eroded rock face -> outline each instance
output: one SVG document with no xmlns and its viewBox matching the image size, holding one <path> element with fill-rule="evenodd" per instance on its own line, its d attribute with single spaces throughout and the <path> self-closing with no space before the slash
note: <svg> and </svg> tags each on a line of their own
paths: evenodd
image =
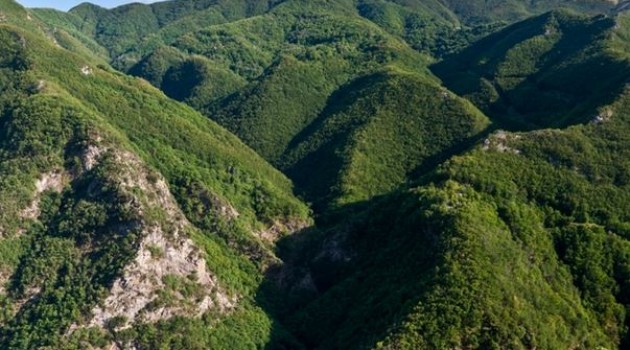
<svg viewBox="0 0 630 350">
<path fill-rule="evenodd" d="M 128 202 L 120 203 L 131 210 L 130 221 L 120 227 L 122 237 L 131 232 L 138 234 L 137 250 L 131 262 L 120 271 L 120 275 L 111 285 L 108 296 L 92 309 L 86 320 L 71 326 L 66 334 L 70 335 L 78 328 L 90 327 L 122 329 L 137 323 L 150 323 L 168 319 L 175 316 L 198 317 L 211 310 L 217 314 L 227 313 L 237 305 L 238 296 L 229 294 L 220 284 L 216 276 L 209 270 L 204 254 L 187 235 L 196 229 L 186 218 L 172 195 L 165 179 L 147 167 L 137 155 L 120 149 L 113 144 L 106 142 L 98 135 L 92 135 L 78 155 L 83 167 L 78 170 L 55 169 L 42 174 L 36 181 L 32 203 L 20 213 L 22 218 L 28 220 L 38 220 L 41 214 L 40 205 L 42 194 L 48 191 L 60 193 L 74 181 L 80 181 L 87 173 L 96 169 Z M 14 300 L 13 309 L 16 313 L 27 302 L 41 294 L 40 286 L 34 285 L 24 292 L 22 298 Z M 220 209 L 220 214 L 229 219 L 238 218 L 238 213 L 228 202 L 219 202 L 214 206 Z M 0 271 L 0 294 L 5 293 L 4 286 L 11 274 Z M 81 248 L 86 255 L 93 247 L 88 245 Z"/>
<path fill-rule="evenodd" d="M 263 240 L 269 243 L 273 243 L 286 234 L 291 234 L 299 231 L 308 227 L 309 223 L 304 221 L 298 220 L 291 220 L 287 221 L 275 221 L 272 225 L 267 228 L 263 230 L 256 231 L 254 234 Z"/>
<path fill-rule="evenodd" d="M 60 170 L 56 170 L 43 174 L 36 182 L 36 191 L 33 200 L 29 206 L 22 211 L 21 217 L 27 219 L 36 219 L 40 213 L 40 208 L 41 194 L 47 191 L 53 191 L 58 193 L 62 192 L 64 188 L 69 182 L 69 176 L 64 172 Z"/>
<path fill-rule="evenodd" d="M 106 327 L 111 319 L 117 318 L 123 321 L 121 326 L 127 326 L 131 321 L 154 322 L 176 316 L 200 316 L 211 308 L 223 313 L 234 307 L 237 301 L 221 290 L 215 277 L 208 271 L 206 262 L 195 247 L 192 241 L 177 234 L 167 239 L 160 227 L 150 227 L 142 242 L 137 256 L 133 263 L 127 266 L 122 277 L 115 281 L 110 294 L 104 302 L 93 310 L 94 315 L 88 326 Z M 191 299 L 184 295 L 170 284 L 175 282 L 192 285 L 199 291 Z M 166 297 L 167 293 L 170 301 L 165 301 Z"/>
<path fill-rule="evenodd" d="M 110 327 L 114 321 L 116 328 L 125 328 L 136 322 L 155 322 L 177 316 L 199 317 L 211 309 L 220 313 L 226 313 L 236 305 L 237 297 L 229 295 L 221 288 L 217 279 L 209 270 L 203 254 L 187 236 L 187 231 L 195 229 L 181 211 L 170 191 L 167 182 L 159 175 L 154 173 L 134 154 L 103 145 L 99 140 L 86 147 L 82 155 L 83 166 L 88 171 L 99 165 L 106 156 L 114 164 L 116 171 L 111 180 L 119 184 L 120 190 L 132 198 L 134 210 L 141 220 L 136 230 L 140 231 L 141 240 L 135 259 L 122 270 L 122 276 L 114 281 L 108 297 L 92 310 L 92 318 L 84 324 L 72 326 L 69 333 L 79 327 Z M 159 220 L 147 214 L 151 212 L 162 212 Z"/>
<path fill-rule="evenodd" d="M 499 130 L 494 134 L 487 138 L 484 142 L 482 148 L 485 151 L 494 151 L 503 153 L 507 152 L 517 154 L 521 154 L 520 150 L 510 147 L 510 141 L 521 139 L 521 136 L 516 134 L 508 133 L 502 130 Z"/>
<path fill-rule="evenodd" d="M 81 156 L 82 162 L 86 170 L 92 170 L 96 164 L 100 161 L 101 157 L 107 152 L 107 148 L 94 145 L 88 145 L 84 151 Z"/>
<path fill-rule="evenodd" d="M 93 74 L 93 69 L 90 67 L 86 65 L 82 67 L 81 70 L 80 70 L 83 75 L 88 76 Z M 56 44 L 56 39 L 55 42 Z"/>
</svg>

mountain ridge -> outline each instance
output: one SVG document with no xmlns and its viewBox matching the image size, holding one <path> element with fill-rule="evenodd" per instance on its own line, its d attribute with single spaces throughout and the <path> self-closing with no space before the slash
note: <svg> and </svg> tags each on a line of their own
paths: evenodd
<svg viewBox="0 0 630 350">
<path fill-rule="evenodd" d="M 276 2 L 173 1 L 152 6 L 131 5 L 97 16 L 98 9 L 85 4 L 66 14 L 48 10 L 25 10 L 10 0 L 0 0 L 4 20 L 0 24 L 0 199 L 0 348 L 272 349 L 627 348 L 630 322 L 630 188 L 628 88 L 630 22 L 625 12 L 592 16 L 592 11 L 608 11 L 614 4 L 555 1 L 530 7 L 528 2 L 506 1 L 489 8 L 485 2 L 421 1 L 288 1 Z"/>
</svg>

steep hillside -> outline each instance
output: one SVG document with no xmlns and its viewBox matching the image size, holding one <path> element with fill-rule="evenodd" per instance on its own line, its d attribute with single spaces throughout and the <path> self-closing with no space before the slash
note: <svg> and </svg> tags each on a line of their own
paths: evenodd
<svg viewBox="0 0 630 350">
<path fill-rule="evenodd" d="M 426 335 L 436 328 L 446 345 L 453 342 L 452 332 L 458 332 L 461 343 L 504 347 L 511 343 L 521 343 L 523 347 L 557 348 L 571 347 L 594 348 L 598 346 L 616 348 L 625 335 L 627 345 L 629 264 L 628 219 L 629 188 L 627 176 L 629 168 L 627 147 L 618 147 L 629 143 L 627 130 L 630 120 L 627 110 L 628 90 L 609 106 L 612 116 L 607 122 L 571 128 L 563 131 L 543 131 L 519 134 L 497 133 L 473 152 L 453 159 L 438 171 L 436 181 L 440 198 L 429 212 L 440 217 L 457 213 L 453 227 L 457 233 L 449 248 L 457 247 L 457 253 L 445 254 L 447 261 L 457 262 L 445 271 L 446 285 L 460 281 L 465 285 L 479 285 L 471 308 L 455 300 L 463 300 L 456 288 L 439 289 L 427 296 L 428 302 L 419 303 L 403 323 L 403 327 L 385 342 L 387 348 L 400 344 L 439 344 Z M 444 314 L 453 307 L 467 315 L 445 327 L 432 328 L 430 315 Z M 510 313 L 518 319 L 503 316 L 501 309 L 507 305 L 518 312 Z M 554 322 L 558 317 L 566 319 L 566 328 Z M 577 305 L 582 305 L 587 313 L 578 317 L 582 311 Z M 426 197 L 428 189 L 421 189 L 421 197 Z M 435 300 L 453 298 L 453 303 Z M 546 329 L 534 329 L 546 323 Z M 548 298 L 539 296 L 550 292 Z"/>
<path fill-rule="evenodd" d="M 590 17 L 561 9 L 510 25 L 469 46 L 476 37 L 524 17 L 564 5 L 589 12 L 609 9 L 614 1 L 432 1 L 397 0 L 175 1 L 146 5 L 134 4 L 110 10 L 84 3 L 66 14 L 49 10 L 27 11 L 9 0 L 0 2 L 0 349 L 90 349 L 624 349 L 630 347 L 630 92 L 626 86 L 630 64 L 630 18 L 624 12 Z M 313 204 L 311 209 L 295 196 L 294 191 Z"/>
<path fill-rule="evenodd" d="M 619 1 L 599 0 L 549 0 L 545 1 L 513 0 L 472 0 L 468 1 L 456 0 L 429 1 L 411 0 L 364 0 L 358 2 L 357 8 L 360 14 L 392 33 L 405 39 L 409 45 L 418 50 L 428 52 L 439 57 L 457 51 L 471 43 L 505 25 L 555 9 L 565 8 L 591 14 L 609 13 Z"/>
<path fill-rule="evenodd" d="M 363 201 L 389 192 L 407 181 L 408 176 L 423 172 L 447 158 L 457 150 L 463 150 L 488 127 L 489 120 L 469 103 L 435 84 L 430 83 L 421 75 L 389 67 L 384 71 L 356 79 L 339 89 L 329 98 L 327 106 L 312 123 L 293 139 L 287 150 L 278 163 L 295 182 L 298 188 L 310 195 L 317 194 L 324 201 L 331 201 L 335 206 Z"/>
<path fill-rule="evenodd" d="M 558 127 L 591 120 L 597 116 L 596 108 L 616 98 L 630 76 L 630 68 L 625 59 L 625 42 L 613 39 L 621 30 L 615 30 L 616 23 L 626 22 L 625 17 L 611 18 L 600 16 L 592 18 L 579 16 L 568 12 L 553 12 L 511 26 L 478 42 L 462 52 L 435 65 L 433 71 L 455 92 L 470 99 L 489 115 L 504 123 L 505 127 L 525 129 L 554 126 Z"/>
<path fill-rule="evenodd" d="M 627 291 L 630 279 L 629 207 L 630 199 L 628 151 L 630 119 L 628 104 L 630 91 L 618 81 L 624 81 L 630 58 L 627 48 L 628 16 L 617 17 L 612 27 L 608 18 L 589 19 L 559 11 L 521 23 L 485 40 L 465 52 L 483 52 L 481 45 L 489 45 L 486 68 L 507 57 L 525 63 L 538 51 L 529 49 L 499 55 L 532 31 L 544 38 L 543 23 L 560 23 L 564 45 L 549 50 L 548 56 L 563 55 L 568 47 L 585 54 L 568 53 L 564 65 L 552 60 L 545 74 L 577 79 L 565 88 L 590 87 L 592 99 L 574 99 L 583 106 L 552 110 L 556 120 L 542 119 L 528 129 L 579 123 L 564 129 L 544 129 L 526 132 L 493 131 L 473 148 L 441 164 L 436 171 L 419 178 L 408 188 L 355 205 L 344 205 L 320 221 L 321 234 L 309 237 L 297 235 L 280 242 L 280 257 L 288 264 L 278 269 L 265 286 L 275 293 L 287 293 L 278 304 L 282 322 L 309 348 L 441 349 L 446 348 L 627 348 L 630 340 L 628 335 L 630 303 Z M 512 119 L 488 109 L 496 125 L 525 129 L 523 119 Z M 594 69 L 602 85 L 589 82 L 595 76 L 576 74 L 578 67 Z M 462 55 L 438 65 L 437 73 L 455 62 L 464 64 L 469 56 Z M 581 65 L 590 60 L 608 59 L 615 65 Z M 541 92 L 534 88 L 522 94 L 532 100 L 539 100 Z M 454 73 L 446 83 L 469 83 Z M 523 71 L 522 80 L 535 79 L 537 71 Z M 507 67 L 539 67 L 535 65 L 509 63 Z"/>
<path fill-rule="evenodd" d="M 458 0 L 444 0 L 444 3 L 466 23 L 494 21 L 504 21 L 511 22 L 554 9 L 563 8 L 569 8 L 582 11 L 591 12 L 604 12 L 613 8 L 620 1 L 616 0 L 577 0 L 579 1 L 565 0 L 535 1 L 519 0 L 489 0 L 491 1 L 477 0 L 466 1 Z"/>
<path fill-rule="evenodd" d="M 354 206 L 345 207 L 320 227 L 324 232 L 315 245 L 308 237 L 293 236 L 280 243 L 283 259 L 294 264 L 278 271 L 271 280 L 291 297 L 282 297 L 285 316 L 282 320 L 308 348 L 442 349 L 447 348 L 524 348 L 625 349 L 629 345 L 630 277 L 629 205 L 630 201 L 629 162 L 630 92 L 626 88 L 611 104 L 602 107 L 610 116 L 605 120 L 558 130 L 551 129 L 514 133 L 497 130 L 471 150 L 453 158 L 406 190 L 372 200 L 362 214 L 349 216 Z M 309 281 L 310 289 L 304 289 L 305 281 Z"/>
<path fill-rule="evenodd" d="M 107 50 L 115 67 L 126 70 L 139 59 L 152 52 L 161 45 L 169 45 L 180 36 L 200 28 L 229 22 L 265 13 L 279 4 L 286 2 L 298 3 L 307 8 L 311 5 L 301 0 L 277 0 L 271 1 L 249 0 L 230 1 L 216 0 L 179 0 L 159 2 L 148 5 L 137 3 L 122 6 L 109 10 L 85 2 L 66 13 L 49 10 L 35 10 L 34 13 L 45 21 L 82 39 L 92 40 Z M 414 48 L 439 55 L 452 51 L 489 32 L 498 24 L 512 23 L 532 15 L 559 8 L 569 8 L 590 13 L 605 13 L 616 7 L 623 8 L 618 1 L 606 0 L 558 0 L 539 2 L 516 0 L 503 1 L 417 0 L 335 0 L 316 3 L 320 9 L 344 8 L 372 21 L 393 34 L 405 39 Z"/>
<path fill-rule="evenodd" d="M 54 10 L 38 9 L 34 11 L 35 15 L 56 28 L 62 29 L 79 38 L 88 38 L 87 42 L 95 43 L 105 49 L 114 66 L 120 69 L 126 69 L 143 56 L 161 45 L 169 44 L 179 36 L 197 28 L 228 22 L 264 12 L 274 5 L 275 1 L 244 0 L 240 1 L 194 0 L 180 0 L 175 2 L 171 1 L 161 2 L 148 5 L 137 3 L 122 6 L 109 10 L 86 2 L 73 8 L 67 14 Z"/>
<path fill-rule="evenodd" d="M 63 16 L 70 33 L 79 32 L 90 37 L 108 50 L 114 66 L 144 78 L 173 98 L 185 102 L 239 136 L 248 145 L 291 177 L 297 184 L 302 195 L 319 207 L 359 201 L 384 193 L 404 183 L 412 173 L 421 173 L 431 164 L 435 164 L 467 146 L 473 137 L 480 137 L 488 122 L 472 107 L 444 89 L 425 69 L 430 58 L 413 50 L 440 56 L 460 49 L 480 36 L 496 29 L 495 21 L 510 22 L 529 14 L 561 6 L 604 11 L 613 5 L 603 1 L 555 2 L 536 4 L 514 1 L 491 6 L 477 2 L 433 1 L 312 1 L 290 0 L 262 5 L 257 1 L 231 2 L 200 2 L 178 1 L 147 5 L 133 4 L 108 11 L 85 3 L 66 14 L 38 11 L 38 16 L 51 25 L 63 27 Z M 358 101 L 338 97 L 348 93 L 352 95 L 369 94 L 372 99 L 385 94 L 391 105 L 379 113 L 366 114 L 367 105 L 351 106 Z M 361 89 L 363 83 L 381 75 L 391 76 L 391 72 L 406 72 L 388 80 L 398 86 L 380 84 L 368 92 Z M 395 126 L 398 108 L 416 122 Z M 363 128 L 381 131 L 365 138 Z M 485 13 L 487 17 L 474 19 L 464 14 Z M 330 127 L 336 123 L 343 126 L 331 134 Z M 424 135 L 409 143 L 410 135 Z M 314 161 L 327 165 L 313 168 Z M 421 101 L 407 96 L 423 96 Z M 576 38 L 583 35 L 572 30 Z"/>
<path fill-rule="evenodd" d="M 121 349 L 131 340 L 140 348 L 154 348 L 168 344 L 189 349 L 223 345 L 232 342 L 245 346 L 270 344 L 272 319 L 251 301 L 266 266 L 276 260 L 272 248 L 275 239 L 310 224 L 307 208 L 291 195 L 291 182 L 233 136 L 190 108 L 173 101 L 143 81 L 94 65 L 90 58 L 59 47 L 16 5 L 16 12 L 4 12 L 5 20 L 0 26 L 0 77 L 2 134 L 0 138 L 0 201 L 2 208 L 0 219 L 0 297 L 4 309 L 0 318 L 0 343 L 2 348 L 84 348 L 89 343 L 102 348 L 113 342 Z M 183 327 L 207 329 L 183 338 L 179 335 Z M 156 326 L 176 328 L 159 332 L 159 336 L 146 330 Z"/>
<path fill-rule="evenodd" d="M 85 3 L 66 14 L 37 11 L 38 16 L 51 25 L 64 27 L 62 17 L 71 25 L 70 33 L 79 32 L 90 37 L 108 50 L 114 66 L 144 78 L 173 98 L 185 102 L 236 134 L 248 145 L 291 177 L 297 184 L 302 195 L 319 207 L 359 201 L 384 193 L 404 183 L 412 173 L 417 174 L 467 146 L 473 137 L 480 137 L 488 123 L 480 113 L 441 86 L 424 68 L 431 59 L 412 49 L 438 56 L 458 50 L 482 35 L 496 29 L 495 21 L 510 22 L 529 14 L 560 6 L 605 11 L 613 5 L 605 1 L 555 2 L 533 4 L 517 1 L 493 4 L 429 1 L 310 1 L 290 0 L 262 5 L 255 1 L 235 2 L 198 2 L 178 1 L 147 5 L 133 4 L 108 11 Z M 383 95 L 391 105 L 379 113 L 366 114 L 369 105 L 353 106 L 360 98 L 338 98 L 347 93 L 357 96 L 366 93 L 373 99 Z M 367 91 L 361 85 L 382 75 L 391 76 L 393 72 L 405 72 Z M 417 122 L 396 126 L 398 108 Z M 363 129 L 380 131 L 367 137 Z M 569 29 L 576 38 L 584 33 Z M 411 135 L 425 135 L 409 142 Z M 441 75 L 450 87 L 447 73 Z M 458 93 L 469 95 L 453 84 Z M 314 160 L 322 165 L 313 170 Z M 422 101 L 407 96 L 422 96 Z M 487 15 L 475 19 L 475 13 Z M 469 49 L 462 57 L 470 57 Z"/>
<path fill-rule="evenodd" d="M 429 158 L 440 154 L 481 132 L 488 122 L 475 108 L 446 91 L 425 69 L 429 59 L 413 50 L 403 42 L 357 14 L 353 6 L 340 3 L 338 11 L 330 11 L 317 2 L 288 1 L 277 6 L 267 14 L 223 25 L 214 26 L 184 35 L 169 47 L 156 50 L 132 69 L 131 73 L 145 77 L 172 97 L 184 101 L 231 130 L 250 146 L 293 178 L 304 195 L 318 206 L 364 200 L 386 192 L 405 182 L 407 176 Z M 416 123 L 398 122 L 397 109 L 406 110 L 407 119 Z M 371 155 L 374 145 L 383 145 L 378 155 Z M 412 142 L 409 135 L 424 135 Z M 380 130 L 380 134 L 369 134 L 370 130 Z M 382 108 L 380 113 L 364 113 Z M 433 132 L 439 129 L 438 138 Z"/>
</svg>

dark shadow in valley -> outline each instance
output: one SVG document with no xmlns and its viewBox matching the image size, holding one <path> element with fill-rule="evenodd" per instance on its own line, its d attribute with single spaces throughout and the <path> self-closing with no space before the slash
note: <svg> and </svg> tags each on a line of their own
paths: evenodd
<svg viewBox="0 0 630 350">
<path fill-rule="evenodd" d="M 615 23 L 611 18 L 595 17 L 590 23 L 578 25 L 564 24 L 562 37 L 548 50 L 537 59 L 536 71 L 529 76 L 505 76 L 504 79 L 523 79 L 517 85 L 505 90 L 498 81 L 499 65 L 506 62 L 509 51 L 529 39 L 544 33 L 543 28 L 555 13 L 549 13 L 543 16 L 517 24 L 485 39 L 460 53 L 432 66 L 432 71 L 443 80 L 448 88 L 460 95 L 469 97 L 502 128 L 512 131 L 525 131 L 543 128 L 562 128 L 591 121 L 598 116 L 598 108 L 611 103 L 623 90 L 630 76 L 630 66 L 627 61 L 615 58 L 607 52 L 605 41 Z M 497 95 L 495 102 L 490 100 L 483 89 L 493 89 Z M 489 55 L 486 63 L 480 63 L 485 55 Z"/>
<path fill-rule="evenodd" d="M 401 191 L 365 202 L 345 206 L 329 216 L 327 222 L 318 229 L 307 229 L 281 239 L 277 246 L 277 253 L 283 263 L 269 269 L 256 295 L 256 301 L 276 320 L 271 340 L 265 349 L 371 349 L 392 330 L 398 328 L 435 282 L 437 276 L 436 267 L 439 262 L 439 227 L 422 219 L 422 210 L 415 194 Z"/>
<path fill-rule="evenodd" d="M 341 118 L 335 126 L 327 125 L 330 119 L 346 112 L 365 94 L 367 89 L 385 80 L 387 76 L 378 73 L 358 78 L 341 87 L 328 98 L 325 109 L 320 113 L 318 117 L 293 138 L 287 147 L 288 152 L 283 155 L 278 163 L 279 168 L 292 179 L 301 193 L 313 206 L 317 213 L 323 211 L 334 194 L 334 186 L 338 181 L 338 176 L 344 164 L 344 160 L 340 153 L 351 137 L 352 132 L 368 121 L 370 113 L 362 113 L 354 118 L 350 112 L 346 118 Z"/>
</svg>

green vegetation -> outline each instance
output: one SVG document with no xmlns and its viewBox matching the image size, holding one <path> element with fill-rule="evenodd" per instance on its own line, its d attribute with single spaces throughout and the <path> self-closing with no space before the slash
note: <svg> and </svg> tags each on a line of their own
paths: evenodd
<svg viewBox="0 0 630 350">
<path fill-rule="evenodd" d="M 389 192 L 406 181 L 408 175 L 420 173 L 431 167 L 434 160 L 445 156 L 450 149 L 462 145 L 483 131 L 489 121 L 471 105 L 447 91 L 427 82 L 422 76 L 390 68 L 389 70 L 356 80 L 336 92 L 330 99 L 329 107 L 302 133 L 291 142 L 296 145 L 283 158 L 281 163 L 298 187 L 309 194 L 318 194 L 320 199 L 332 201 L 337 205 L 359 202 Z M 312 164 L 317 164 L 319 169 L 312 169 Z"/>
<path fill-rule="evenodd" d="M 502 122 L 507 129 L 531 129 L 543 127 L 559 127 L 592 120 L 597 114 L 597 108 L 612 101 L 621 91 L 630 72 L 629 67 L 624 57 L 615 52 L 617 44 L 605 39 L 613 34 L 616 20 L 601 16 L 589 18 L 562 11 L 558 11 L 518 23 L 484 39 L 458 54 L 434 66 L 434 71 L 453 91 L 470 99 L 489 115 Z"/>
<path fill-rule="evenodd" d="M 427 74 L 425 66 L 429 58 L 413 51 L 403 42 L 362 17 L 348 4 L 340 3 L 338 12 L 325 11 L 318 4 L 287 2 L 277 6 L 267 14 L 191 32 L 174 41 L 171 47 L 160 48 L 142 60 L 129 72 L 145 77 L 171 97 L 183 101 L 201 111 L 235 133 L 252 148 L 290 175 L 306 198 L 319 206 L 363 200 L 386 192 L 405 182 L 408 174 L 414 171 L 429 157 L 438 155 L 480 132 L 486 123 L 475 108 L 442 90 L 435 79 Z M 408 118 L 420 120 L 417 126 L 396 125 L 397 111 L 401 104 L 406 104 Z M 385 106 L 380 116 L 368 116 L 362 111 L 378 106 L 367 106 L 374 97 Z M 361 140 L 362 127 L 382 130 L 383 135 L 371 134 L 368 144 Z M 391 147 L 380 148 L 381 154 L 369 155 L 371 145 L 384 143 Z M 377 162 L 390 159 L 396 166 L 383 163 L 380 169 L 370 168 Z M 413 133 L 424 136 L 416 142 L 405 143 Z M 363 91 L 374 80 L 389 81 Z M 365 97 L 339 98 L 348 92 Z M 323 165 L 312 172 L 313 161 Z M 449 125 L 451 118 L 462 118 L 454 125 Z M 408 98 L 415 95 L 423 95 L 422 99 Z"/>
<path fill-rule="evenodd" d="M 629 322 L 627 288 L 629 279 L 628 208 L 630 201 L 628 174 L 628 136 L 630 94 L 626 91 L 609 108 L 615 116 L 605 123 L 576 126 L 563 130 L 546 130 L 515 134 L 498 132 L 489 139 L 502 141 L 504 147 L 482 145 L 441 165 L 434 173 L 423 177 L 410 189 L 371 201 L 367 210 L 340 224 L 333 220 L 318 248 L 308 247 L 314 243 L 280 242 L 289 246 L 306 244 L 294 268 L 296 287 L 307 270 L 320 294 L 303 297 L 294 292 L 290 303 L 284 302 L 283 323 L 310 348 L 376 348 L 397 349 L 436 348 L 599 348 L 624 348 L 628 341 L 627 329 Z M 348 215 L 349 207 L 338 216 Z"/>
<path fill-rule="evenodd" d="M 610 1 L 587 0 L 569 1 L 559 0 L 537 1 L 507 0 L 472 0 L 468 1 L 458 0 L 444 0 L 445 4 L 466 23 L 470 23 L 494 21 L 506 21 L 511 22 L 554 9 L 561 8 L 569 8 L 587 12 L 602 12 L 612 9 L 613 5 Z"/>
<path fill-rule="evenodd" d="M 626 85 L 630 72 L 630 17 L 625 14 L 590 16 L 583 14 L 610 9 L 611 3 L 598 1 L 312 0 L 261 1 L 181 0 L 144 5 L 133 4 L 109 10 L 85 3 L 66 13 L 50 10 L 25 10 L 10 0 L 0 2 L 0 348 L 33 349 L 135 348 L 140 349 L 437 349 L 452 348 L 625 349 L 630 344 L 630 93 Z M 157 314 L 152 320 L 120 313 L 96 320 L 108 297 L 136 288 L 136 278 L 159 286 L 139 314 Z M 171 242 L 189 237 L 205 261 L 210 280 L 204 284 L 192 254 L 176 256 L 177 250 L 146 239 Z M 164 273 L 124 277 L 150 264 Z M 207 295 L 213 304 L 199 313 Z M 550 9 L 554 11 L 513 23 Z M 313 204 L 311 209 L 294 192 Z"/>
<path fill-rule="evenodd" d="M 150 5 L 136 3 L 109 10 L 87 3 L 82 4 L 65 13 L 47 9 L 35 9 L 35 14 L 49 25 L 63 29 L 100 53 L 105 49 L 105 54 L 111 58 L 115 67 L 125 69 L 149 52 L 164 44 L 168 45 L 176 38 L 195 28 L 226 22 L 245 17 L 267 10 L 269 6 L 273 6 L 273 2 L 261 1 L 247 1 L 184 0 L 176 2 L 162 2 Z"/>
<path fill-rule="evenodd" d="M 392 94 L 391 111 L 369 124 L 363 111 L 369 106 L 345 107 L 338 97 L 352 89 L 361 90 L 361 83 L 387 71 L 405 71 L 397 77 L 406 88 L 419 89 L 409 95 L 426 95 L 422 103 L 437 106 L 444 103 L 438 82 L 425 71 L 429 58 L 410 49 L 440 57 L 455 52 L 505 23 L 559 5 L 555 3 L 529 5 L 516 1 L 499 4 L 451 1 L 388 1 L 380 0 L 319 2 L 291 0 L 263 6 L 258 3 L 182 2 L 177 10 L 170 2 L 146 6 L 137 4 L 125 6 L 109 11 L 90 5 L 82 5 L 70 11 L 66 22 L 77 28 L 110 51 L 111 62 L 114 66 L 146 79 L 170 97 L 186 103 L 230 130 L 266 159 L 289 175 L 298 184 L 300 193 L 318 208 L 364 200 L 386 192 L 406 182 L 409 175 L 422 173 L 454 153 L 467 147 L 473 137 L 481 131 L 483 122 L 462 122 L 469 130 L 451 124 L 460 110 L 466 110 L 464 119 L 478 119 L 479 115 L 470 105 L 448 110 L 419 111 L 426 106 L 398 94 Z M 507 110 L 513 106 L 495 99 L 509 87 L 487 87 L 471 78 L 454 75 L 452 71 L 469 70 L 451 65 L 436 69 L 451 88 L 483 107 L 494 102 Z M 395 119 L 399 103 L 409 103 L 403 110 L 413 118 L 425 119 L 428 113 L 436 113 L 433 129 L 405 124 L 406 133 L 400 134 L 393 124 L 380 119 Z M 574 96 L 571 100 L 554 89 L 549 92 L 536 111 L 548 111 L 559 103 L 569 106 L 584 96 Z M 533 108 L 526 98 L 532 87 L 517 85 L 522 89 L 509 96 L 528 108 Z M 609 5 L 600 2 L 580 1 L 570 6 L 591 11 L 606 9 Z M 513 88 L 518 83 L 512 70 L 519 69 L 506 64 L 501 69 L 506 79 L 497 79 Z M 373 152 L 359 129 L 368 125 L 388 139 L 380 139 L 367 131 L 368 143 L 380 146 Z M 482 101 L 458 85 L 467 81 L 481 87 Z M 586 30 L 574 30 L 570 22 L 567 29 L 586 46 L 597 36 L 583 37 Z M 584 109 L 592 108 L 603 96 L 596 96 L 574 114 L 584 115 Z M 58 14 L 39 11 L 47 23 L 57 23 Z M 408 142 L 412 133 L 425 134 L 421 142 Z M 535 115 L 535 127 L 555 124 L 539 122 L 546 116 Z M 347 126 L 331 134 L 326 128 L 342 124 Z M 575 42 L 563 39 L 562 44 L 571 49 Z M 510 116 L 509 121 L 520 126 L 534 123 L 515 121 Z M 563 62 L 573 53 L 567 52 L 556 61 Z M 467 61 L 473 47 L 460 55 Z M 313 172 L 311 164 L 315 161 L 323 165 Z M 344 116 L 335 116 L 336 112 L 347 108 Z M 608 62 L 603 62 L 606 69 L 615 70 Z M 371 91 L 372 98 L 385 92 Z M 596 66 L 602 59 L 584 64 Z M 143 28 L 135 28 L 133 23 L 144 23 Z M 525 77 L 533 72 L 527 71 L 519 73 Z M 458 17 L 459 12 L 472 15 Z M 496 42 L 492 36 L 485 41 Z M 538 55 L 546 53 L 544 46 Z"/>
<path fill-rule="evenodd" d="M 131 194 L 121 189 L 117 179 L 120 165 L 106 157 L 93 169 L 89 170 L 80 152 L 97 139 L 104 138 L 109 147 L 138 155 L 150 168 L 146 172 L 157 172 L 166 178 L 176 199 L 195 227 L 191 236 L 206 254 L 209 269 L 216 272 L 222 286 L 242 298 L 241 307 L 251 311 L 235 314 L 229 322 L 246 324 L 250 318 L 269 323 L 273 322 L 260 309 L 252 306 L 252 296 L 263 277 L 262 269 L 273 257 L 273 252 L 252 233 L 276 222 L 290 220 L 308 223 L 308 208 L 291 195 L 291 182 L 232 135 L 188 107 L 168 99 L 160 92 L 139 79 L 125 76 L 101 64 L 87 49 L 74 52 L 59 47 L 43 32 L 21 29 L 21 22 L 7 13 L 9 24 L 0 24 L 0 76 L 2 133 L 0 137 L 0 201 L 3 207 L 0 224 L 2 230 L 0 267 L 3 288 L 0 292 L 3 311 L 0 321 L 0 344 L 9 348 L 70 347 L 84 348 L 85 336 L 96 344 L 112 340 L 112 336 L 85 329 L 70 337 L 64 336 L 70 325 L 87 321 L 92 308 L 106 296 L 113 282 L 134 258 L 142 232 L 133 229 L 146 220 L 165 220 L 160 210 L 139 217 L 129 204 L 130 196 L 144 196 L 141 189 Z M 50 191 L 34 195 L 36 180 L 49 173 L 67 174 L 62 193 Z M 239 218 L 228 219 L 220 216 L 221 206 L 231 206 Z M 33 203 L 37 205 L 36 219 L 21 213 Z M 241 339 L 264 339 L 244 332 L 230 335 Z M 211 333 L 216 337 L 225 338 L 230 329 L 218 328 Z M 207 316 L 213 322 L 221 322 L 223 315 Z M 209 195 L 214 200 L 213 205 L 204 204 Z M 184 286 L 185 296 L 191 293 L 189 286 Z M 265 328 L 252 327 L 264 334 Z"/>
</svg>

